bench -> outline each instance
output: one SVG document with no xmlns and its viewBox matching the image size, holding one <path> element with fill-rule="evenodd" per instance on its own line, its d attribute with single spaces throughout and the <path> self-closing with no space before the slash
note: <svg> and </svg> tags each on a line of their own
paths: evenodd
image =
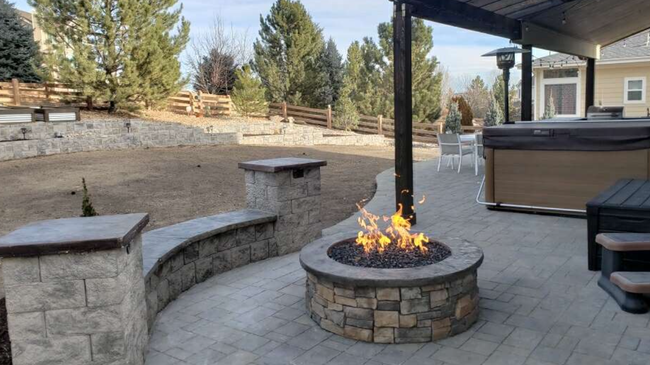
<svg viewBox="0 0 650 365">
<path fill-rule="evenodd" d="M 644 294 L 650 294 L 650 271 L 626 271 L 624 267 L 624 254 L 632 252 L 650 252 L 650 234 L 636 233 L 603 233 L 596 236 L 595 241 L 602 246 L 601 276 L 597 284 L 614 299 L 624 311 L 632 313 L 648 313 L 648 304 Z M 645 269 L 650 270 L 650 264 Z"/>
</svg>

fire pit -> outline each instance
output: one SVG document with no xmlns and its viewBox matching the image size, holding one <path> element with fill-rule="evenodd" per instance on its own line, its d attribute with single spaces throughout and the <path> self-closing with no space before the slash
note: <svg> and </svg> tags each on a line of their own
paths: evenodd
<svg viewBox="0 0 650 365">
<path fill-rule="evenodd" d="M 398 343 L 427 342 L 448 337 L 467 330 L 478 318 L 478 300 L 477 270 L 483 259 L 483 253 L 479 247 L 458 239 L 445 239 L 444 243 L 429 238 L 422 232 L 410 232 L 410 223 L 397 214 L 383 220 L 390 221 L 390 226 L 382 232 L 377 225 L 379 218 L 362 210 L 363 214 L 359 221 L 367 232 L 342 233 L 322 238 L 303 248 L 300 254 L 301 265 L 307 272 L 306 304 L 311 316 L 323 329 L 351 339 L 379 343 Z"/>
</svg>

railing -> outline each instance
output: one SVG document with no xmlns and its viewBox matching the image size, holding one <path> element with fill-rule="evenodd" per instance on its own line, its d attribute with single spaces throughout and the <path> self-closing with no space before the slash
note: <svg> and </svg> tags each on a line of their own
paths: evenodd
<svg viewBox="0 0 650 365">
<path fill-rule="evenodd" d="M 89 102 L 77 91 L 65 85 L 56 83 L 45 83 L 41 84 L 31 83 L 22 83 L 13 78 L 12 82 L 0 82 L 0 105 L 25 106 L 38 106 L 45 105 L 49 106 L 68 105 L 83 106 Z M 230 115 L 232 111 L 232 103 L 230 97 L 226 95 L 218 95 L 182 91 L 167 99 L 167 106 L 171 111 L 182 113 L 200 114 L 205 115 L 208 107 L 210 115 Z"/>
<path fill-rule="evenodd" d="M 269 106 L 269 115 L 280 115 L 284 118 L 292 117 L 297 121 L 312 125 L 315 125 L 331 129 L 336 128 L 332 123 L 336 113 L 329 107 L 326 109 L 319 109 L 290 105 L 286 103 L 271 103 Z M 394 134 L 395 128 L 393 119 L 386 118 L 380 115 L 375 117 L 373 116 L 361 115 L 358 126 L 352 131 L 371 134 L 380 134 L 394 139 Z M 440 119 L 433 123 L 413 123 L 413 140 L 418 142 L 433 143 L 437 142 L 436 134 L 443 132 L 444 122 Z M 473 126 L 463 126 L 463 131 L 469 133 L 473 133 L 481 130 L 481 127 Z"/>
</svg>

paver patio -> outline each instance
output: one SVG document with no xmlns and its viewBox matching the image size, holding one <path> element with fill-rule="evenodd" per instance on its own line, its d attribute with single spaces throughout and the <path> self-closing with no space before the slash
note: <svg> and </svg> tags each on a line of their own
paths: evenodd
<svg viewBox="0 0 650 365">
<path fill-rule="evenodd" d="M 460 175 L 449 169 L 435 171 L 437 160 L 415 164 L 416 201 L 426 194 L 426 203 L 417 207 L 418 223 L 415 229 L 429 231 L 433 237 L 460 237 L 484 248 L 485 260 L 479 271 L 480 301 L 480 321 L 467 332 L 435 343 L 398 345 L 367 344 L 346 339 L 322 330 L 305 314 L 304 295 L 305 274 L 300 266 L 297 253 L 253 264 L 216 276 L 184 293 L 159 315 L 151 340 L 147 363 L 153 365 L 182 364 L 335 364 L 346 365 L 415 364 L 498 365 L 591 364 L 650 365 L 650 315 L 625 314 L 597 285 L 598 274 L 587 270 L 587 236 L 586 219 L 490 211 L 474 201 L 480 180 L 468 166 Z M 378 191 L 367 207 L 371 212 L 389 215 L 394 211 L 393 170 L 378 175 Z M 337 232 L 358 230 L 355 216 L 323 231 L 325 235 Z"/>
</svg>

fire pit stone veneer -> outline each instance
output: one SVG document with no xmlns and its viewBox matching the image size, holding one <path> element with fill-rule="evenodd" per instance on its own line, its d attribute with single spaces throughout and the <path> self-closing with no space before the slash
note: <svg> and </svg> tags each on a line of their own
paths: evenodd
<svg viewBox="0 0 650 365">
<path fill-rule="evenodd" d="M 483 259 L 483 252 L 479 247 L 458 239 L 448 239 L 443 243 L 451 249 L 451 255 L 442 261 L 431 265 L 401 269 L 381 269 L 352 266 L 339 263 L 328 256 L 331 247 L 357 234 L 351 232 L 324 237 L 303 248 L 300 255 L 300 263 L 307 272 L 306 295 L 306 304 L 312 318 L 324 329 L 336 334 L 356 340 L 379 343 L 402 343 L 425 342 L 442 339 L 466 331 L 478 318 L 478 301 L 477 270 Z"/>
</svg>

